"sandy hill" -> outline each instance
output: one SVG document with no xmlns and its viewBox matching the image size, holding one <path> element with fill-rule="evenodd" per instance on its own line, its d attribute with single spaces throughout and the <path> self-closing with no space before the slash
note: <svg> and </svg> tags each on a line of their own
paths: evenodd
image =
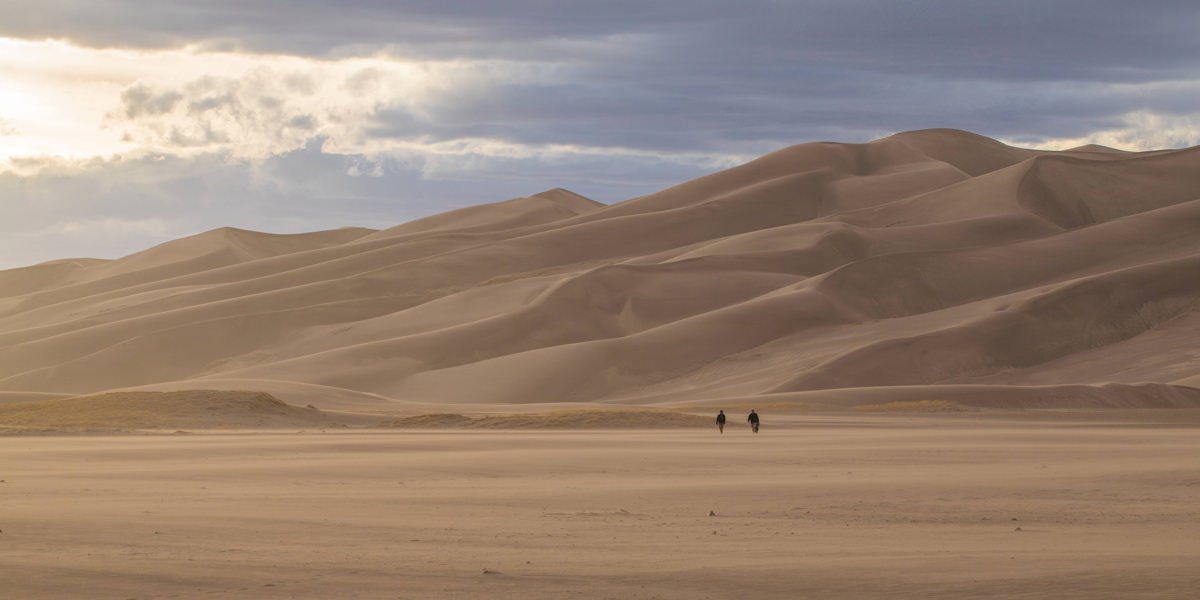
<svg viewBox="0 0 1200 600">
<path fill-rule="evenodd" d="M 121 388 L 202 389 L 206 381 L 247 381 L 286 400 L 297 390 L 319 407 L 312 390 L 329 390 L 338 408 L 375 409 L 390 400 L 430 405 L 589 402 L 656 404 L 802 395 L 835 403 L 946 400 L 937 390 L 956 390 L 974 406 L 1054 406 L 1199 405 L 1200 352 L 1200 149 L 1132 153 L 1091 146 L 1060 152 L 1031 151 L 954 129 L 905 132 L 865 144 L 812 143 L 789 147 L 737 167 L 607 207 L 562 189 L 455 211 L 380 231 L 342 230 L 281 237 L 227 228 L 179 240 L 113 262 L 72 261 L 0 272 L 0 391 L 12 394 L 86 394 Z"/>
</svg>

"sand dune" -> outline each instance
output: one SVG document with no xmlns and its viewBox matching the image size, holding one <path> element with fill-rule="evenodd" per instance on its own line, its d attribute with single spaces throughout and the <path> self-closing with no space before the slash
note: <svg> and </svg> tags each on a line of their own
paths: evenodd
<svg viewBox="0 0 1200 600">
<path fill-rule="evenodd" d="M 382 413 L 433 413 L 413 407 L 589 402 L 647 405 L 781 398 L 804 394 L 814 405 L 841 407 L 938 400 L 976 407 L 1036 407 L 1046 402 L 1020 390 L 1056 388 L 1064 406 L 1112 407 L 1197 405 L 1191 390 L 1200 371 L 1200 149 L 1136 153 L 1091 146 L 1060 152 L 1032 151 L 955 130 L 923 130 L 862 144 L 806 143 L 659 192 L 606 206 L 562 189 L 446 213 L 379 231 L 348 229 L 284 236 L 222 228 L 112 261 L 68 260 L 0 272 L 0 392 L 9 398 L 33 399 L 125 389 L 262 389 L 294 404 Z"/>
<path fill-rule="evenodd" d="M 107 262 L 99 259 L 63 259 L 26 267 L 0 271 L 0 298 L 17 296 L 40 290 L 56 287 L 78 279 L 81 273 L 90 272 L 96 267 Z"/>
</svg>

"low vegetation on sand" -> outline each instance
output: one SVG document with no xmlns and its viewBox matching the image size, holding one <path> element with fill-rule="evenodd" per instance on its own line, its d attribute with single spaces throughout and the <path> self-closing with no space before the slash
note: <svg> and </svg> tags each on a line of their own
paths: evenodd
<svg viewBox="0 0 1200 600">
<path fill-rule="evenodd" d="M 115 392 L 61 399 L 0 404 L 0 428 L 15 429 L 104 429 L 109 430 L 198 428 L 209 429 L 241 429 L 331 425 L 328 415 L 316 409 L 292 406 L 265 392 L 210 390 L 188 390 L 171 392 Z"/>
<path fill-rule="evenodd" d="M 898 401 L 883 403 L 862 405 L 855 407 L 855 410 L 862 412 L 890 413 L 903 412 L 929 413 L 934 412 L 963 412 L 975 409 L 947 400 L 913 400 L 911 401 Z"/>
<path fill-rule="evenodd" d="M 713 427 L 712 417 L 675 412 L 644 410 L 580 410 L 574 411 L 471 417 L 455 413 L 429 414 L 399 418 L 380 424 L 379 427 L 422 429 L 623 429 L 692 428 Z"/>
</svg>

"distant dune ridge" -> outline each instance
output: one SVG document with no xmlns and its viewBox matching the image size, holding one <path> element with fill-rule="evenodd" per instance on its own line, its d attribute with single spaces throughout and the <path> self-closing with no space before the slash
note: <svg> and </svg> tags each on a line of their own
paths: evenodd
<svg viewBox="0 0 1200 600">
<path fill-rule="evenodd" d="M 743 165 L 610 206 L 558 189 L 500 203 L 466 208 L 378 231 L 349 228 L 291 236 L 224 229 L 184 238 L 117 260 L 67 260 L 0 272 L 0 394 L 23 400 L 125 389 L 206 389 L 206 381 L 239 381 L 290 402 L 324 407 L 319 393 L 291 399 L 293 390 L 338 390 L 336 409 L 375 408 L 390 401 L 442 405 L 492 405 L 572 402 L 635 405 L 718 405 L 722 399 L 814 402 L 826 406 L 875 406 L 927 400 L 982 407 L 1200 406 L 1200 324 L 1200 148 L 1131 153 L 1091 145 L 1062 152 L 1036 152 L 957 130 L 922 130 L 860 144 L 812 143 L 789 147 Z"/>
</svg>

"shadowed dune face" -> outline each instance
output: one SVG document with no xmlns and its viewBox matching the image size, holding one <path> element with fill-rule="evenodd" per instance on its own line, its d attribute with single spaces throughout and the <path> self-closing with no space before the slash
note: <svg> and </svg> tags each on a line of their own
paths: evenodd
<svg viewBox="0 0 1200 600">
<path fill-rule="evenodd" d="M 285 400 L 297 390 L 318 407 L 324 389 L 338 410 L 395 400 L 429 405 L 579 402 L 655 404 L 825 393 L 825 406 L 865 404 L 840 390 L 875 389 L 868 404 L 896 410 L 935 406 L 1037 406 L 1058 385 L 1057 406 L 1200 405 L 1192 388 L 1200 372 L 1200 151 L 1190 149 L 1133 154 L 1088 146 L 1058 153 L 1020 149 L 958 130 L 926 130 L 899 134 L 867 144 L 807 143 L 650 195 L 606 206 L 565 190 L 463 209 L 379 231 L 344 229 L 288 237 L 222 228 L 113 261 L 69 260 L 0 272 L 0 394 L 23 399 L 121 389 L 197 389 L 207 381 L 246 381 Z M 956 397 L 929 392 L 954 388 Z"/>
</svg>

